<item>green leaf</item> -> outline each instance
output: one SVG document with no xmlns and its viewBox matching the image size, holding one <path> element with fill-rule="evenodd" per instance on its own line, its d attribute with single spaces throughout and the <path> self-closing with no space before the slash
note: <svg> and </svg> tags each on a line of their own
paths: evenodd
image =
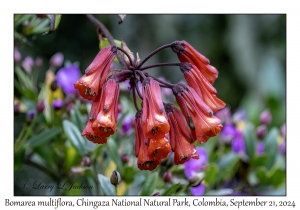
<svg viewBox="0 0 300 210">
<path fill-rule="evenodd" d="M 101 191 L 105 194 L 103 195 L 112 196 L 116 195 L 115 188 L 115 186 L 111 184 L 110 180 L 106 177 L 101 174 L 98 174 L 98 179 L 100 183 L 100 185 Z"/>
<path fill-rule="evenodd" d="M 209 164 L 209 168 L 205 173 L 205 175 L 204 179 L 206 183 L 210 184 L 214 183 L 216 177 L 218 172 L 218 166 L 215 164 L 211 164 L 210 166 Z"/>
<path fill-rule="evenodd" d="M 183 184 L 178 183 L 174 185 L 169 188 L 163 193 L 160 195 L 165 196 L 170 196 L 175 194 L 180 191 L 180 188 L 181 190 L 183 186 L 181 185 Z"/>
<path fill-rule="evenodd" d="M 51 140 L 55 137 L 59 135 L 62 131 L 62 129 L 58 127 L 53 127 L 38 134 L 27 140 L 27 145 L 34 148 L 46 143 Z"/>
<path fill-rule="evenodd" d="M 136 167 L 126 166 L 124 167 L 123 168 L 123 172 L 121 174 L 123 182 L 124 181 L 128 184 L 132 183 L 134 180 L 136 172 Z"/>
<path fill-rule="evenodd" d="M 67 120 L 64 120 L 63 123 L 64 132 L 65 132 L 68 138 L 71 142 L 74 147 L 75 147 L 78 153 L 82 156 L 84 156 L 85 152 L 86 141 L 85 140 L 81 135 L 81 134 L 77 127 L 71 122 Z"/>
<path fill-rule="evenodd" d="M 259 167 L 257 170 L 256 175 L 260 182 L 260 185 L 266 185 L 270 183 L 270 180 L 267 174 L 268 172 L 266 168 L 264 167 Z"/>
<path fill-rule="evenodd" d="M 16 27 L 20 24 L 24 22 L 29 19 L 32 15 L 14 15 L 14 27 Z"/>
<path fill-rule="evenodd" d="M 222 188 L 224 189 L 217 190 L 213 190 L 209 191 L 206 193 L 204 194 L 207 195 L 220 196 L 229 195 L 234 192 L 233 191 L 233 190 L 229 188 Z"/>
<path fill-rule="evenodd" d="M 16 66 L 15 69 L 16 74 L 23 89 L 33 89 L 33 88 L 32 84 L 28 75 L 24 72 L 23 71 L 19 66 Z"/>
<path fill-rule="evenodd" d="M 266 154 L 262 154 L 264 155 L 254 157 L 251 162 L 252 166 L 255 167 L 261 166 L 264 165 L 267 160 L 268 156 Z"/>
<path fill-rule="evenodd" d="M 239 160 L 239 156 L 232 152 L 231 152 L 222 156 L 218 162 L 217 163 L 219 170 L 223 173 L 218 174 L 217 178 L 216 176 L 216 181 L 220 181 L 229 176 L 232 176 L 235 172 L 235 170 L 234 170 L 237 166 L 237 164 Z"/>
<path fill-rule="evenodd" d="M 284 183 L 285 179 L 285 171 L 282 170 L 278 168 L 271 174 L 270 178 L 271 180 L 271 184 L 275 187 L 277 187 Z"/>
<path fill-rule="evenodd" d="M 116 164 L 117 165 L 117 169 L 118 171 L 122 171 L 122 165 L 120 156 L 118 152 L 118 148 L 115 142 L 112 138 L 109 138 L 107 142 L 108 151 L 109 155 Z"/>
<path fill-rule="evenodd" d="M 107 46 L 111 45 L 110 44 L 107 38 L 101 38 L 101 40 L 99 42 L 99 46 L 100 50 Z M 115 44 L 117 47 L 121 47 L 121 41 L 117 40 L 114 39 Z M 118 62 L 118 59 L 116 58 L 115 57 L 114 62 Z"/>
<path fill-rule="evenodd" d="M 265 139 L 265 152 L 268 156 L 268 157 L 266 161 L 265 165 L 267 169 L 271 169 L 274 164 L 276 160 L 276 156 L 278 153 L 278 145 L 277 140 L 279 133 L 278 129 L 274 128 L 268 133 L 268 134 Z"/>
<path fill-rule="evenodd" d="M 71 121 L 78 127 L 80 131 L 83 131 L 85 127 L 85 125 L 83 121 L 83 117 L 81 113 L 80 112 L 77 107 L 74 107 L 71 111 Z"/>
<path fill-rule="evenodd" d="M 255 144 L 256 140 L 254 133 L 254 129 L 253 125 L 249 124 L 247 124 L 245 128 L 244 135 L 244 139 L 245 143 L 246 151 L 247 156 L 251 159 L 250 160 L 254 157 L 256 150 Z"/>
<path fill-rule="evenodd" d="M 145 182 L 140 193 L 141 196 L 146 196 L 151 195 L 154 191 L 156 184 L 157 179 L 158 177 L 158 173 L 156 172 L 151 172 L 149 176 L 147 177 Z"/>
<path fill-rule="evenodd" d="M 14 154 L 14 169 L 15 171 L 19 169 L 22 165 L 24 160 L 25 149 L 22 149 L 20 150 Z"/>
</svg>

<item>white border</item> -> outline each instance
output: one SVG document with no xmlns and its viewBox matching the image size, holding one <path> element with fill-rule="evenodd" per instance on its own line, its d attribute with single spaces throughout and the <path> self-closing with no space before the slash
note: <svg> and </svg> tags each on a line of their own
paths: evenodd
<svg viewBox="0 0 300 210">
<path fill-rule="evenodd" d="M 1 126 L 2 140 L 0 164 L 1 168 L 1 181 L 0 188 L 1 199 L 0 203 L 1 209 L 9 209 L 4 204 L 5 199 L 24 201 L 25 200 L 46 200 L 50 197 L 13 197 L 13 146 L 12 142 L 13 126 L 13 56 L 13 14 L 16 13 L 115 13 L 127 14 L 134 13 L 157 13 L 161 14 L 170 13 L 174 14 L 195 13 L 216 13 L 229 14 L 233 13 L 237 14 L 246 13 L 256 14 L 261 13 L 278 13 L 287 14 L 287 196 L 275 197 L 258 197 L 259 200 L 275 201 L 284 200 L 295 201 L 298 209 L 300 204 L 297 194 L 299 190 L 299 179 L 295 178 L 299 175 L 298 153 L 299 155 L 299 140 L 296 133 L 299 129 L 299 122 L 297 122 L 299 110 L 299 76 L 299 32 L 299 13 L 296 1 L 291 2 L 287 1 L 259 1 L 255 0 L 249 1 L 218 1 L 214 0 L 208 1 L 159 1 L 155 0 L 142 2 L 138 1 L 79 1 L 81 2 L 56 0 L 48 1 L 40 1 L 24 0 L 22 1 L 2 1 L 0 4 L 1 12 L 0 23 L 1 29 L 0 37 L 1 47 L 1 70 L 2 75 L 1 86 Z M 240 200 L 244 199 L 251 200 L 256 197 L 231 197 L 229 198 L 221 197 L 228 202 L 232 199 Z M 88 199 L 96 201 L 104 199 L 113 199 L 108 197 L 88 197 Z M 75 201 L 81 197 L 64 197 L 61 199 Z M 135 200 L 139 197 L 124 197 L 128 200 Z M 154 197 L 158 200 L 164 200 L 168 198 Z M 207 209 L 212 207 L 194 207 L 196 208 Z M 124 209 L 135 208 L 137 207 L 121 207 Z M 32 207 L 23 207 L 23 209 L 32 209 Z M 58 207 L 61 209 L 75 209 L 73 208 L 66 208 Z M 191 202 L 193 197 L 186 198 Z M 206 197 L 206 199 L 215 199 L 212 197 Z M 8 207 L 12 210 L 16 207 Z M 179 209 L 183 207 L 171 207 Z"/>
</svg>

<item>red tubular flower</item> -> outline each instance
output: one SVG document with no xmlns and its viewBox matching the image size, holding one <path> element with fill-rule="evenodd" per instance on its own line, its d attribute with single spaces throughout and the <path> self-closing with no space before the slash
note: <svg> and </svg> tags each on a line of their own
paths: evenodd
<svg viewBox="0 0 300 210">
<path fill-rule="evenodd" d="M 142 116 L 143 128 L 146 138 L 151 139 L 161 139 L 165 137 L 165 134 L 169 132 L 170 128 L 170 127 L 166 118 L 159 84 L 154 80 L 148 77 L 143 81 L 142 85 L 143 87 L 142 91 L 143 97 L 143 112 Z"/>
<path fill-rule="evenodd" d="M 101 92 L 100 105 L 99 112 L 95 120 L 92 125 L 92 128 L 96 135 L 102 136 L 103 137 L 107 137 L 113 134 L 116 130 L 116 124 L 118 116 L 118 99 L 120 90 L 117 77 L 113 74 L 103 85 Z M 90 111 L 93 112 L 93 110 Z"/>
<path fill-rule="evenodd" d="M 95 100 L 96 97 L 99 91 L 99 90 L 105 81 L 107 76 L 110 69 L 111 64 L 116 56 L 117 50 L 116 46 L 107 46 L 100 51 L 92 62 L 86 70 L 84 75 L 74 84 L 75 89 L 78 89 L 79 92 L 82 97 L 89 100 Z"/>
<path fill-rule="evenodd" d="M 187 42 L 183 40 L 184 41 L 177 41 L 173 43 L 172 49 L 176 54 L 177 52 L 178 59 L 182 62 L 188 62 L 195 65 L 201 74 L 207 79 L 210 84 L 213 84 L 215 80 L 218 76 L 218 70 L 214 67 L 210 65 L 209 66 L 210 61 L 196 50 Z"/>
<path fill-rule="evenodd" d="M 154 139 L 150 139 L 148 142 L 148 152 L 149 156 L 153 156 L 153 159 L 161 161 L 159 160 L 161 160 L 167 157 L 171 150 L 171 147 L 167 138 L 168 137 L 164 137 L 164 138 L 156 140 Z"/>
<path fill-rule="evenodd" d="M 158 159 L 154 158 L 154 155 L 149 155 L 148 146 L 148 140 L 145 136 L 142 129 L 142 122 L 141 118 L 142 112 L 141 110 L 136 113 L 135 127 L 136 131 L 135 154 L 138 159 L 137 163 L 140 170 L 153 170 L 159 165 L 161 161 Z"/>
<path fill-rule="evenodd" d="M 211 108 L 213 112 L 216 112 L 225 107 L 227 105 L 226 104 L 216 96 L 217 92 L 216 90 L 207 80 L 201 73 L 197 68 L 195 65 L 186 62 L 182 62 L 180 66 L 181 71 L 184 73 L 184 76 L 188 84 L 196 91 L 206 104 L 209 108 Z"/>
<path fill-rule="evenodd" d="M 182 111 L 191 130 L 193 138 L 198 140 L 199 143 L 204 143 L 211 137 L 216 135 L 220 132 L 223 127 L 219 118 L 213 116 L 212 111 L 203 101 L 193 89 L 181 83 L 174 86 L 173 91 L 176 97 L 176 100 Z"/>
<path fill-rule="evenodd" d="M 91 120 L 89 120 L 87 124 L 82 133 L 82 136 L 84 136 L 90 141 L 94 143 L 100 144 L 104 144 L 107 143 L 107 138 L 99 136 L 100 135 L 96 135 L 92 129 L 92 125 L 93 121 Z"/>
<path fill-rule="evenodd" d="M 170 141 L 172 149 L 174 153 L 174 164 L 182 164 L 187 161 L 191 159 L 190 158 L 196 159 L 200 158 L 193 143 L 194 142 L 191 134 L 185 122 L 185 120 L 183 116 L 180 111 L 171 104 L 166 104 L 165 107 L 167 113 L 168 119 L 168 121 L 170 125 Z"/>
</svg>

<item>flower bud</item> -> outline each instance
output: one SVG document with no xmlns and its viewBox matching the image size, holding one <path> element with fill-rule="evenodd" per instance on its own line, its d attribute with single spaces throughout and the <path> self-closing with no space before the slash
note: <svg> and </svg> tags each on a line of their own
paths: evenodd
<svg viewBox="0 0 300 210">
<path fill-rule="evenodd" d="M 121 160 L 123 164 L 124 164 L 128 163 L 130 158 L 128 154 L 124 154 L 123 156 L 122 154 Z"/>
<path fill-rule="evenodd" d="M 281 126 L 280 130 L 280 134 L 284 139 L 286 136 L 286 124 L 285 123 Z"/>
<path fill-rule="evenodd" d="M 189 182 L 190 186 L 195 187 L 199 186 L 203 180 L 204 178 L 204 174 L 205 173 L 202 172 L 198 173 L 193 176 L 189 179 Z"/>
<path fill-rule="evenodd" d="M 21 54 L 17 48 L 15 48 L 14 51 L 14 61 L 16 62 L 20 62 L 22 58 Z"/>
<path fill-rule="evenodd" d="M 260 122 L 261 124 L 265 124 L 267 125 L 271 122 L 272 118 L 272 116 L 269 110 L 267 109 L 263 111 L 260 116 Z"/>
<path fill-rule="evenodd" d="M 278 149 L 280 153 L 280 154 L 285 155 L 286 153 L 286 143 L 284 140 L 283 142 L 279 144 Z"/>
<path fill-rule="evenodd" d="M 50 59 L 50 61 L 49 61 L 51 66 L 58 68 L 59 67 L 63 64 L 64 58 L 64 57 L 63 53 L 59 52 L 57 52 L 57 53 L 53 55 Z"/>
<path fill-rule="evenodd" d="M 23 69 L 29 74 L 31 73 L 32 69 L 33 65 L 34 67 L 34 62 L 32 58 L 33 57 L 28 56 L 23 60 L 22 65 Z"/>
<path fill-rule="evenodd" d="M 267 132 L 267 126 L 264 124 L 260 125 L 256 130 L 256 135 L 258 139 L 262 139 L 266 136 Z"/>
<path fill-rule="evenodd" d="M 40 100 L 40 102 L 39 100 L 36 106 L 36 108 L 39 113 L 43 112 L 45 107 L 45 103 L 44 100 Z"/>
<path fill-rule="evenodd" d="M 114 170 L 112 173 L 111 178 L 110 176 L 110 180 L 111 184 L 115 185 L 115 186 L 119 184 L 121 180 L 121 179 L 120 175 L 118 171 Z"/>
<path fill-rule="evenodd" d="M 170 182 L 172 178 L 172 173 L 170 171 L 166 171 L 163 175 L 163 181 L 166 182 Z"/>
<path fill-rule="evenodd" d="M 56 80 L 53 80 L 50 85 L 50 87 L 52 91 L 56 91 L 58 87 L 57 82 Z"/>
<path fill-rule="evenodd" d="M 20 107 L 21 105 L 19 101 L 18 103 L 14 104 L 14 113 L 15 115 L 20 113 Z"/>
<path fill-rule="evenodd" d="M 160 192 L 156 192 L 151 195 L 152 196 L 160 196 Z"/>
<path fill-rule="evenodd" d="M 54 99 L 52 106 L 54 110 L 60 110 L 63 106 L 63 102 L 61 100 L 57 99 L 55 101 Z"/>
<path fill-rule="evenodd" d="M 27 112 L 27 122 L 30 123 L 32 121 L 36 114 L 36 111 L 35 110 L 31 110 Z"/>
<path fill-rule="evenodd" d="M 90 158 L 88 156 L 84 156 L 82 159 L 81 164 L 84 166 L 90 166 L 91 162 Z"/>
<path fill-rule="evenodd" d="M 38 68 L 39 67 L 43 65 L 43 59 L 41 57 L 37 57 L 35 60 L 35 64 Z"/>
</svg>

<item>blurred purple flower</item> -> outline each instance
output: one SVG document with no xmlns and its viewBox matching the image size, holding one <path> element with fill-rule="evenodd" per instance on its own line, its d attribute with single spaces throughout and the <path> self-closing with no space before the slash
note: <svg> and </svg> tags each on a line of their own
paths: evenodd
<svg viewBox="0 0 300 210">
<path fill-rule="evenodd" d="M 243 137 L 243 133 L 237 129 L 236 134 L 232 141 L 231 145 L 233 152 L 237 153 L 242 152 L 246 151 L 245 150 L 245 145 Z"/>
<path fill-rule="evenodd" d="M 40 100 L 40 102 L 39 100 L 36 106 L 36 108 L 39 113 L 43 112 L 45 108 L 45 104 L 44 100 Z"/>
<path fill-rule="evenodd" d="M 75 92 L 76 91 L 74 87 L 74 85 L 79 78 L 80 76 L 80 70 L 77 65 L 74 64 L 67 67 L 62 68 L 57 72 L 56 77 L 57 84 L 62 88 L 65 93 L 66 94 L 70 94 Z"/>
<path fill-rule="evenodd" d="M 285 155 L 286 153 L 286 141 L 282 141 L 284 142 L 280 143 L 278 147 L 279 151 L 282 155 Z"/>
<path fill-rule="evenodd" d="M 232 118 L 233 123 L 236 124 L 241 121 L 245 121 L 246 119 L 246 111 L 242 109 L 237 110 L 233 115 Z"/>
<path fill-rule="evenodd" d="M 15 48 L 14 51 L 14 61 L 16 62 L 20 62 L 22 58 L 21 54 L 17 48 Z"/>
<path fill-rule="evenodd" d="M 286 138 L 286 124 L 285 123 L 281 126 L 280 130 L 280 134 L 285 140 Z"/>
<path fill-rule="evenodd" d="M 37 57 L 35 60 L 35 64 L 38 68 L 39 67 L 43 65 L 43 59 L 41 57 Z"/>
<path fill-rule="evenodd" d="M 231 124 L 225 124 L 222 130 L 221 131 L 220 138 L 221 142 L 230 142 L 235 135 L 236 134 L 236 130 L 235 126 L 234 126 Z"/>
<path fill-rule="evenodd" d="M 187 178 L 190 179 L 195 175 L 202 169 L 204 168 L 208 160 L 208 155 L 205 149 L 201 147 L 197 147 L 196 149 L 199 155 L 199 159 L 191 159 L 188 161 L 184 163 L 184 172 Z M 203 195 L 205 191 L 205 187 L 203 183 L 201 183 L 201 184 L 195 187 L 192 187 L 191 190 L 192 195 Z"/>
<path fill-rule="evenodd" d="M 31 120 L 35 117 L 36 113 L 36 111 L 35 110 L 31 110 L 27 112 L 27 117 L 30 121 Z"/>
<path fill-rule="evenodd" d="M 202 182 L 200 185 L 196 187 L 192 187 L 191 190 L 192 195 L 196 196 L 200 196 L 204 194 L 205 190 L 205 186 Z"/>
<path fill-rule="evenodd" d="M 128 135 L 132 132 L 133 128 L 132 125 L 132 121 L 135 119 L 134 116 L 133 116 L 129 114 L 129 115 L 126 116 L 123 121 L 123 124 L 121 130 L 122 128 L 122 133 L 126 135 Z"/>
<path fill-rule="evenodd" d="M 22 66 L 27 73 L 30 74 L 33 66 L 34 66 L 34 61 L 32 57 L 29 56 L 25 57 L 25 58 L 22 63 Z"/>
<path fill-rule="evenodd" d="M 62 101 L 58 99 L 56 99 L 55 101 L 54 99 L 52 106 L 54 110 L 60 110 L 63 106 L 63 101 Z"/>
<path fill-rule="evenodd" d="M 266 136 L 267 132 L 267 126 L 264 124 L 260 125 L 259 127 L 257 127 L 256 131 L 256 135 L 258 139 L 262 139 Z"/>
<path fill-rule="evenodd" d="M 221 121 L 221 122 L 226 124 L 229 123 L 227 124 L 231 123 L 231 112 L 229 107 L 225 107 L 219 111 L 215 113 L 215 116 L 219 118 Z M 224 129 L 223 127 L 222 131 Z"/>
<path fill-rule="evenodd" d="M 259 156 L 263 155 L 265 147 L 265 146 L 264 142 L 257 142 L 257 151 L 256 149 L 257 156 Z"/>
<path fill-rule="evenodd" d="M 265 124 L 268 125 L 272 120 L 272 116 L 269 109 L 267 109 L 263 111 L 260 116 L 260 122 L 261 124 Z"/>
<path fill-rule="evenodd" d="M 50 61 L 50 65 L 57 68 L 61 66 L 62 65 L 64 60 L 64 56 L 63 53 L 59 52 L 56 53 L 51 57 L 49 63 Z"/>
</svg>

